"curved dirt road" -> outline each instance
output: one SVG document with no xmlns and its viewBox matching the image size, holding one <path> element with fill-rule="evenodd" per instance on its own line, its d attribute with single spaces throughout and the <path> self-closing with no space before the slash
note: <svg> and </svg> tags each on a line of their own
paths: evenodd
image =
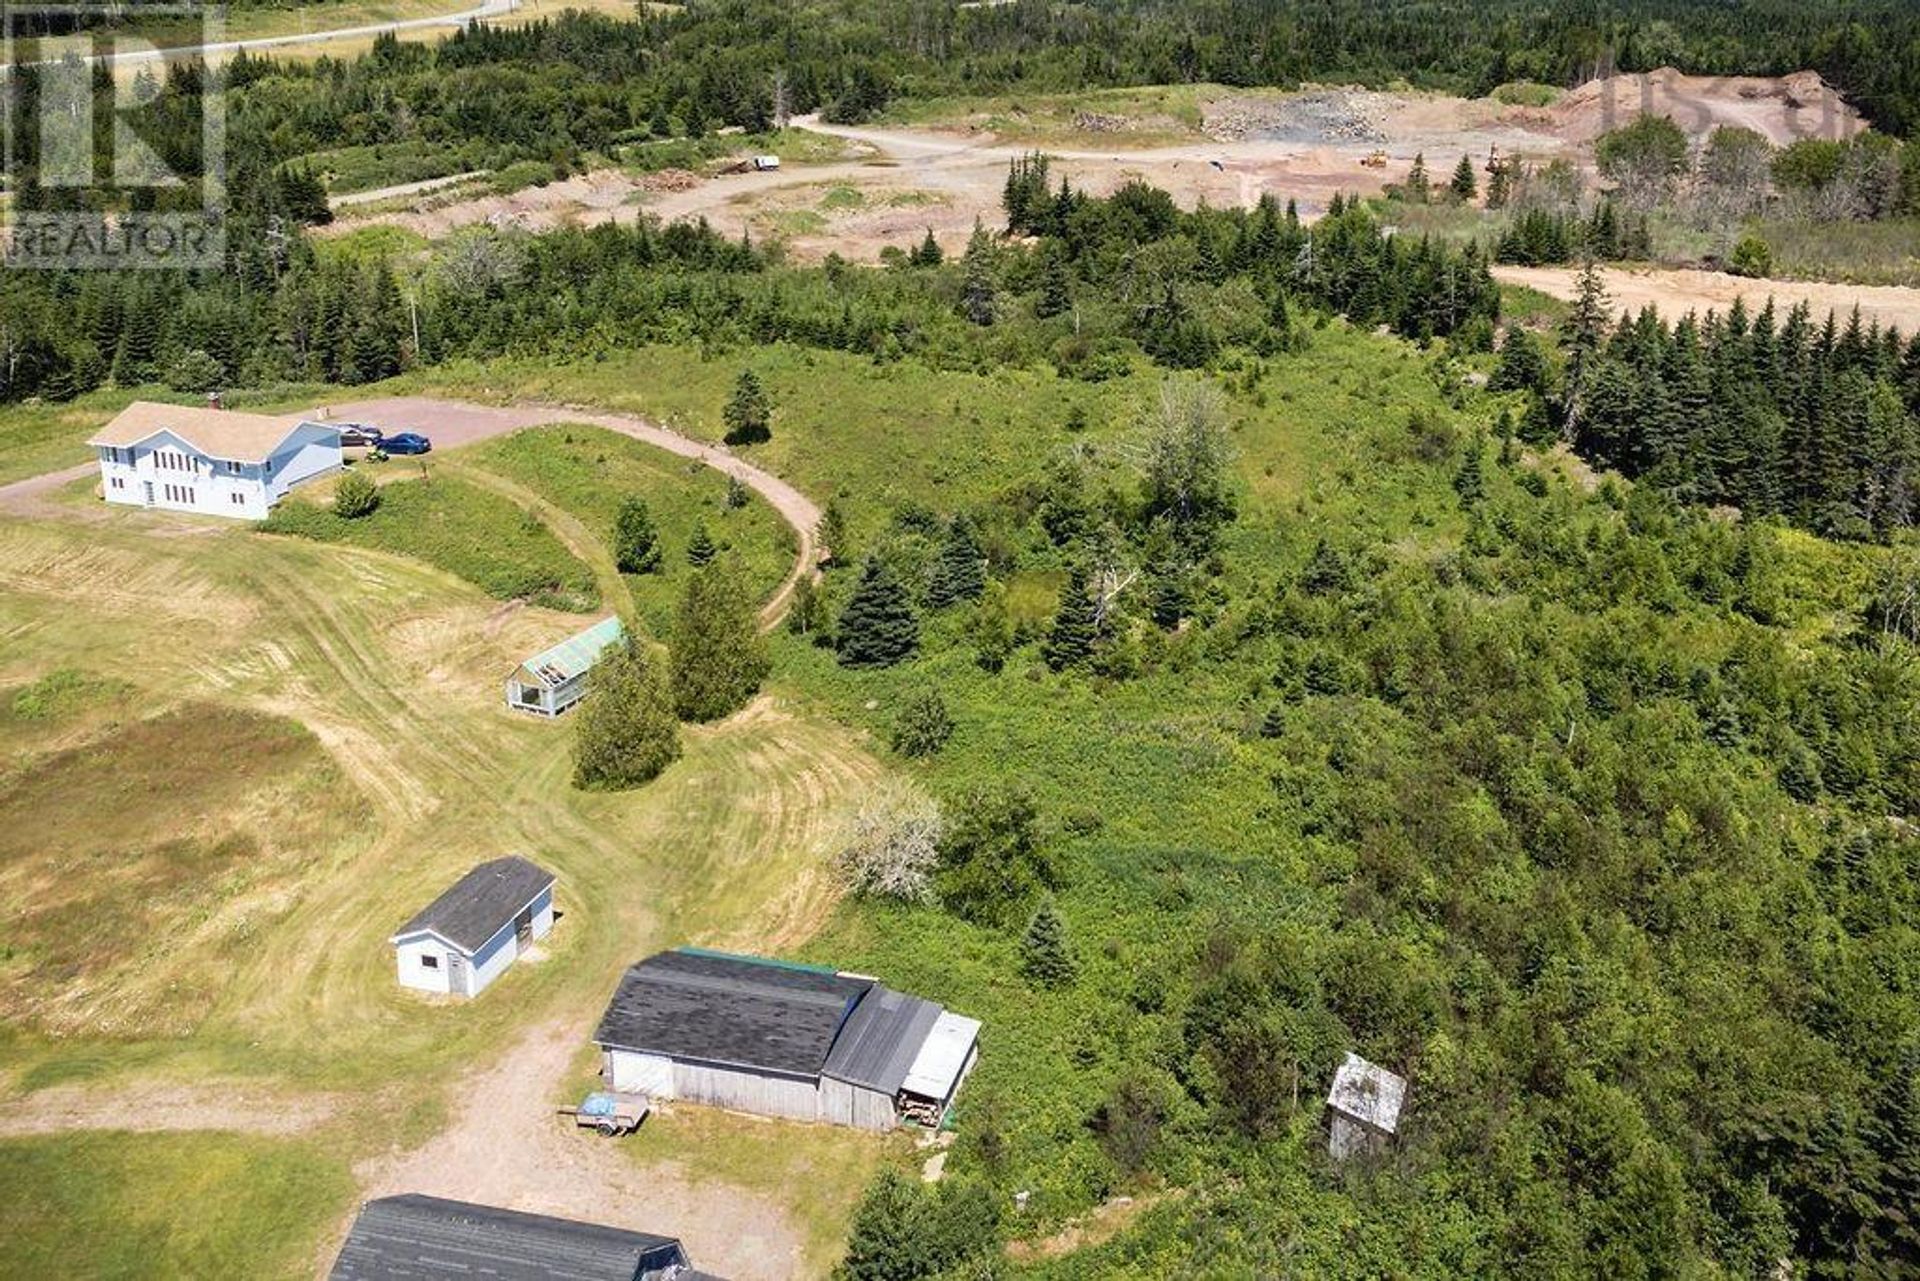
<svg viewBox="0 0 1920 1281">
<path fill-rule="evenodd" d="M 814 572 L 820 558 L 814 534 L 823 514 L 814 502 L 786 481 L 741 459 L 723 447 L 696 440 L 636 416 L 607 413 L 579 407 L 521 403 L 503 407 L 425 397 L 396 397 L 336 404 L 325 407 L 337 421 L 363 421 L 386 430 L 418 430 L 432 438 L 437 449 L 451 448 L 530 427 L 562 423 L 577 423 L 601 427 L 719 470 L 760 495 L 795 531 L 798 549 L 793 569 L 760 612 L 762 629 L 772 628 L 784 614 L 801 574 Z M 6 491 L 0 490 L 0 506 Z"/>
</svg>

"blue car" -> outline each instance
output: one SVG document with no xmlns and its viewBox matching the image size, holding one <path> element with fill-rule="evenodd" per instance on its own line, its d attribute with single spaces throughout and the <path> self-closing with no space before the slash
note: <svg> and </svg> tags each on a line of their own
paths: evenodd
<svg viewBox="0 0 1920 1281">
<path fill-rule="evenodd" d="M 432 445 L 429 438 L 414 432 L 402 432 L 389 436 L 385 436 L 380 442 L 380 448 L 389 455 L 422 455 L 431 451 Z"/>
</svg>

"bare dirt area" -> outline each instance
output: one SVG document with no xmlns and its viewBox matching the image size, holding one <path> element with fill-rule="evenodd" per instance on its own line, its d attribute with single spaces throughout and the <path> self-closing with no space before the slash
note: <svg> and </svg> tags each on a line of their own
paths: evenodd
<svg viewBox="0 0 1920 1281">
<path fill-rule="evenodd" d="M 338 1100 L 327 1094 L 286 1094 L 238 1082 L 205 1082 L 191 1085 L 156 1082 L 139 1082 L 105 1088 L 88 1085 L 52 1086 L 13 1100 L 0 1101 L 0 1136 L 15 1138 L 82 1130 L 149 1132 L 221 1130 L 286 1137 L 312 1130 L 330 1119 L 338 1109 Z"/>
<path fill-rule="evenodd" d="M 1435 94 L 1318 86 L 1291 93 L 1228 90 L 1164 91 L 1168 100 L 1127 113 L 1125 102 L 1098 95 L 994 112 L 957 105 L 952 119 L 914 127 L 834 126 L 810 117 L 793 123 L 847 143 L 855 158 L 755 173 L 638 175 L 608 169 L 509 195 L 461 199 L 341 218 L 332 231 L 388 222 L 430 237 L 476 223 L 532 229 L 633 221 L 644 211 L 666 222 L 702 217 L 726 235 L 778 236 L 804 261 L 832 254 L 869 261 L 887 246 L 907 247 L 930 229 L 948 250 L 962 246 L 977 219 L 995 226 L 1008 160 L 1037 148 L 1052 156 L 1055 173 L 1089 193 L 1104 196 L 1135 177 L 1165 188 L 1184 206 L 1250 207 L 1264 195 L 1296 202 L 1303 217 L 1316 217 L 1336 194 L 1374 194 L 1405 177 L 1417 155 L 1442 174 L 1459 155 L 1590 160 L 1593 138 L 1646 110 L 1669 115 L 1697 137 L 1724 123 L 1752 128 L 1780 144 L 1808 136 L 1847 137 L 1865 127 L 1858 115 L 1811 71 L 1781 78 L 1686 77 L 1671 70 L 1593 81 L 1545 108 Z M 1378 150 L 1384 164 L 1362 164 Z"/>
<path fill-rule="evenodd" d="M 694 1180 L 670 1163 L 642 1167 L 610 1141 L 578 1129 L 555 1114 L 557 1094 L 584 1039 L 584 1029 L 554 1021 L 534 1029 L 490 1066 L 473 1076 L 457 1098 L 451 1126 L 417 1150 L 376 1157 L 355 1169 L 367 1200 L 410 1191 L 678 1236 L 702 1268 L 743 1281 L 779 1281 L 800 1272 L 804 1238 L 778 1205 L 734 1185 Z M 645 1144 L 645 1128 L 637 1136 L 620 1142 Z"/>
<path fill-rule="evenodd" d="M 1780 147 L 1805 138 L 1847 139 L 1867 128 L 1862 116 L 1814 72 L 1806 71 L 1783 77 L 1709 77 L 1685 75 L 1670 67 L 1641 75 L 1621 75 L 1583 84 L 1544 112 L 1550 131 L 1569 144 L 1581 146 L 1643 114 L 1666 116 L 1694 137 L 1702 137 L 1721 125 L 1749 128 Z"/>
<path fill-rule="evenodd" d="M 1612 269 L 1603 274 L 1615 310 L 1638 311 L 1649 306 L 1671 321 L 1689 313 L 1724 312 L 1739 298 L 1750 311 L 1759 309 L 1771 298 L 1779 310 L 1804 300 L 1818 320 L 1833 312 L 1844 318 L 1857 306 L 1864 320 L 1898 328 L 1904 333 L 1920 332 L 1920 289 L 1895 286 L 1864 286 L 1748 278 L 1701 270 L 1648 268 L 1632 270 Z M 1570 267 L 1531 267 L 1497 266 L 1491 270 L 1498 281 L 1530 288 L 1568 301 L 1576 295 L 1578 270 Z"/>
</svg>

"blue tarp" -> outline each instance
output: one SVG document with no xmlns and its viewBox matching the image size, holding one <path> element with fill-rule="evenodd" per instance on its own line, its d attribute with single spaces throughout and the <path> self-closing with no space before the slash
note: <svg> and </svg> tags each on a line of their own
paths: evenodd
<svg viewBox="0 0 1920 1281">
<path fill-rule="evenodd" d="M 616 1101 L 612 1095 L 604 1092 L 589 1093 L 580 1108 L 581 1114 L 592 1117 L 613 1117 L 617 1109 Z"/>
</svg>

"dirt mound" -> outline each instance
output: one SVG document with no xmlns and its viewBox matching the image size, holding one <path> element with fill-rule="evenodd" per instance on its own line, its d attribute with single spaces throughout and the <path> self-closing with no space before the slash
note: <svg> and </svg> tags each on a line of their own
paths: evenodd
<svg viewBox="0 0 1920 1281">
<path fill-rule="evenodd" d="M 1723 124 L 1755 130 L 1778 147 L 1806 138 L 1845 139 L 1867 127 L 1859 114 L 1815 72 L 1805 71 L 1778 78 L 1689 76 L 1669 67 L 1645 74 L 1617 75 L 1586 83 L 1546 110 L 1555 131 L 1566 141 L 1585 144 L 1643 114 L 1665 115 L 1697 139 Z"/>
<path fill-rule="evenodd" d="M 670 168 L 647 174 L 641 180 L 641 187 L 648 192 L 683 192 L 692 190 L 700 185 L 703 180 L 700 175 L 687 170 Z"/>
</svg>

